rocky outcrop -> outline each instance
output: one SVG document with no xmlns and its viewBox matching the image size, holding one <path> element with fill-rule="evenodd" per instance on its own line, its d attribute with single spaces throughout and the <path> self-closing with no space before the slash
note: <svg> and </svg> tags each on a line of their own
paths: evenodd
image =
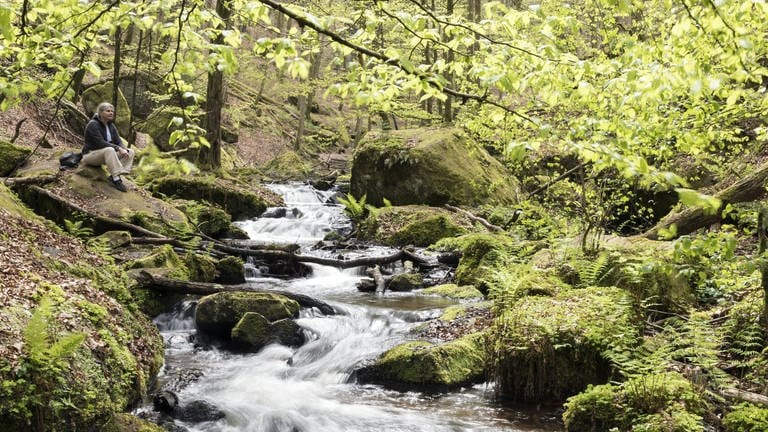
<svg viewBox="0 0 768 432">
<path fill-rule="evenodd" d="M 0 140 L 0 177 L 7 176 L 23 161 L 24 161 L 31 152 L 31 150 L 27 148 L 18 146 L 6 141 Z"/>
<path fill-rule="evenodd" d="M 476 205 L 484 203 L 515 203 L 518 199 L 518 186 L 502 165 L 492 157 L 480 146 L 465 137 L 457 129 L 419 129 L 398 131 L 368 132 L 354 154 L 351 176 L 351 194 L 356 197 L 367 196 L 367 202 L 380 206 L 386 198 L 394 205 L 423 204 L 438 206 L 448 203 L 456 205 Z"/>
<path fill-rule="evenodd" d="M 378 383 L 394 388 L 451 388 L 479 381 L 484 377 L 485 365 L 487 360 L 484 341 L 486 337 L 481 333 L 474 333 L 444 344 L 436 344 L 426 341 L 415 341 L 404 343 L 383 353 L 376 362 L 359 370 L 356 375 L 360 381 Z"/>
<path fill-rule="evenodd" d="M 205 177 L 190 177 L 170 176 L 155 180 L 150 187 L 153 192 L 173 197 L 199 201 L 207 201 L 216 204 L 225 210 L 235 219 L 242 219 L 259 216 L 269 207 L 282 205 L 282 199 L 270 191 L 256 186 L 246 187 L 211 176 Z"/>
</svg>

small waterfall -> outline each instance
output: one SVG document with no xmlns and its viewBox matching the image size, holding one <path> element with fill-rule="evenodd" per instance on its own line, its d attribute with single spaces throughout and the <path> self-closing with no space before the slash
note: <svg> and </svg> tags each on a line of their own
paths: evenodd
<svg viewBox="0 0 768 432">
<path fill-rule="evenodd" d="M 350 381 L 351 374 L 361 363 L 375 358 L 385 350 L 405 340 L 415 323 L 437 316 L 449 302 L 443 299 L 408 293 L 389 293 L 382 297 L 357 292 L 355 285 L 361 276 L 359 269 L 341 270 L 313 264 L 313 276 L 289 281 L 280 288 L 320 298 L 330 303 L 341 313 L 329 317 L 305 309 L 297 321 L 308 336 L 308 342 L 297 349 L 274 344 L 269 345 L 257 353 L 247 354 L 230 353 L 213 348 L 201 349 L 195 345 L 193 303 L 189 302 L 155 320 L 166 341 L 166 373 L 159 380 L 167 380 L 179 370 L 192 369 L 201 371 L 200 377 L 179 392 L 180 401 L 206 400 L 226 412 L 226 418 L 213 422 L 181 425 L 193 432 L 367 432 L 396 431 L 408 432 L 459 431 L 559 431 L 558 421 L 544 416 L 533 422 L 535 415 L 497 405 L 492 398 L 492 389 L 481 385 L 437 395 L 417 392 L 402 393 L 374 385 L 361 385 Z M 286 197 L 286 218 L 263 218 L 240 223 L 253 239 L 266 242 L 298 242 L 305 247 L 319 240 L 334 227 L 348 224 L 339 206 L 326 203 L 331 193 L 322 193 L 303 185 L 280 185 L 273 188 Z"/>
</svg>

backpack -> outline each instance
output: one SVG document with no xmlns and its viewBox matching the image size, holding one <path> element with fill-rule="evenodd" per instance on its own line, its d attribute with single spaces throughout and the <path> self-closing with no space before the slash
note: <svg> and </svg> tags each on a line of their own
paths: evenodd
<svg viewBox="0 0 768 432">
<path fill-rule="evenodd" d="M 77 167 L 83 156 L 80 152 L 76 153 L 72 152 L 66 152 L 59 158 L 60 164 L 60 169 L 73 168 Z"/>
</svg>

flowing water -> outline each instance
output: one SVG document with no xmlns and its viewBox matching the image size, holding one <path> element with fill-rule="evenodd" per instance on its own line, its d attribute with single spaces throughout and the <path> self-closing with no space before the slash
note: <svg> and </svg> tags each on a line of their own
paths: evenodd
<svg viewBox="0 0 768 432">
<path fill-rule="evenodd" d="M 178 392 L 181 403 L 197 400 L 208 401 L 224 411 L 227 417 L 218 421 L 194 424 L 179 423 L 191 431 L 242 432 L 271 432 L 492 431 L 556 431 L 562 428 L 552 412 L 539 413 L 501 406 L 494 401 L 492 386 L 484 384 L 440 394 L 392 391 L 379 386 L 358 384 L 349 379 L 356 367 L 406 339 L 411 328 L 424 320 L 438 316 L 441 309 L 452 303 L 441 298 L 408 293 L 387 293 L 383 296 L 358 292 L 354 286 L 361 277 L 359 269 L 342 270 L 313 264 L 313 276 L 287 281 L 273 280 L 280 288 L 312 296 L 332 304 L 339 313 L 332 316 L 325 316 L 313 310 L 303 310 L 297 322 L 306 332 L 309 342 L 297 349 L 273 344 L 254 354 L 238 354 L 212 348 L 201 349 L 194 344 L 193 302 L 184 303 L 174 312 L 159 316 L 156 321 L 166 341 L 166 371 L 192 370 L 202 372 L 202 377 Z M 330 195 L 303 185 L 279 185 L 272 188 L 284 196 L 288 210 L 284 218 L 261 218 L 239 224 L 253 239 L 265 242 L 300 243 L 305 249 L 321 239 L 329 230 L 343 228 L 349 224 L 340 207 L 327 203 Z M 270 280 L 259 279 L 259 287 Z M 257 268 L 250 273 L 258 276 Z"/>
</svg>

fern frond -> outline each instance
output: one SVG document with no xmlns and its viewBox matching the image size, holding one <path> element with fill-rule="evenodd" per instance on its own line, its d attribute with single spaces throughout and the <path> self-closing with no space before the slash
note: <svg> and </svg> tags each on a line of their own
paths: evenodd
<svg viewBox="0 0 768 432">
<path fill-rule="evenodd" d="M 52 300 L 48 297 L 44 295 L 41 299 L 30 320 L 24 330 L 24 338 L 31 358 L 37 360 L 42 358 L 49 346 L 48 325 L 50 316 L 52 313 Z"/>
<path fill-rule="evenodd" d="M 85 339 L 85 333 L 71 333 L 64 336 L 53 344 L 50 348 L 49 353 L 51 358 L 56 360 L 68 357 L 75 352 Z"/>
</svg>

